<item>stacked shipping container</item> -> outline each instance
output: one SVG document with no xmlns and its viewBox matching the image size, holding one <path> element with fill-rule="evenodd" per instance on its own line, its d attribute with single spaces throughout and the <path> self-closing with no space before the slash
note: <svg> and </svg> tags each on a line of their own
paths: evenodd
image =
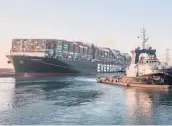
<svg viewBox="0 0 172 126">
<path fill-rule="evenodd" d="M 13 39 L 12 42 L 12 50 L 10 51 L 15 52 L 21 52 L 22 50 L 21 51 L 22 45 L 22 40 L 18 39 Z"/>
<path fill-rule="evenodd" d="M 62 57 L 62 51 L 63 41 L 61 40 L 57 40 L 56 43 L 55 51 L 56 53 L 56 57 Z"/>
<path fill-rule="evenodd" d="M 68 48 L 69 52 L 69 58 L 72 59 L 74 58 L 74 55 L 75 51 L 74 53 L 75 48 L 75 44 L 72 42 L 70 42 L 69 45 L 69 50 Z"/>
<path fill-rule="evenodd" d="M 109 48 L 101 48 L 94 45 L 91 45 L 85 44 L 81 42 L 70 42 L 65 40 L 49 39 L 14 39 L 12 42 L 12 52 L 31 52 L 29 53 L 36 52 L 40 52 L 45 53 L 45 56 L 54 57 L 72 58 L 79 59 L 77 58 L 88 60 L 92 60 L 90 59 L 94 58 L 99 61 L 112 62 L 117 62 L 121 63 L 122 62 L 127 58 L 129 57 L 122 55 L 121 54 L 118 50 L 112 50 Z"/>
<path fill-rule="evenodd" d="M 69 49 L 68 51 L 69 47 L 69 42 L 67 41 L 63 41 L 63 44 L 62 48 L 63 52 L 63 56 L 64 58 L 68 58 L 68 53 Z"/>
</svg>

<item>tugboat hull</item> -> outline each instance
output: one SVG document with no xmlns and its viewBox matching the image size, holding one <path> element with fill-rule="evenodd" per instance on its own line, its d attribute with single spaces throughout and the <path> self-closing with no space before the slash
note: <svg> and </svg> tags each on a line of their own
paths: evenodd
<svg viewBox="0 0 172 126">
<path fill-rule="evenodd" d="M 172 78 L 171 76 L 164 73 L 160 73 L 158 74 L 150 75 L 150 76 L 134 77 L 125 77 L 127 76 L 119 77 L 108 77 L 96 78 L 97 82 L 107 84 L 118 85 L 130 87 L 134 87 L 147 88 L 166 89 L 171 89 L 172 87 L 172 83 L 169 82 L 172 82 Z"/>
</svg>

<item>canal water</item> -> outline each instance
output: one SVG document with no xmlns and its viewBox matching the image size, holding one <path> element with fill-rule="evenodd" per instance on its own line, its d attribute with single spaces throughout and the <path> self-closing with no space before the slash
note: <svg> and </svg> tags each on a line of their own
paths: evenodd
<svg viewBox="0 0 172 126">
<path fill-rule="evenodd" d="M 13 78 L 0 78 L 0 124 L 64 124 L 84 124 L 97 125 L 116 124 L 120 125 L 125 124 L 137 125 L 138 124 L 142 125 L 147 124 L 151 125 L 162 124 L 172 124 L 172 92 L 168 91 L 144 90 L 143 89 L 129 88 L 118 86 L 102 84 L 97 83 L 94 76 L 89 76 L 85 77 L 81 76 L 75 77 L 61 77 L 47 78 L 27 80 L 17 80 Z"/>
</svg>

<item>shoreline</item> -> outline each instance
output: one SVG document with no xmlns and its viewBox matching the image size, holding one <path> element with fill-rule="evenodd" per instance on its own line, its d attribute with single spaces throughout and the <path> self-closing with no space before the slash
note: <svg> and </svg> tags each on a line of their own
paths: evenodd
<svg viewBox="0 0 172 126">
<path fill-rule="evenodd" d="M 14 77 L 15 75 L 15 73 L 13 72 L 8 72 L 6 73 L 0 72 L 0 78 L 7 77 Z"/>
<path fill-rule="evenodd" d="M 0 68 L 0 75 L 1 79 L 3 77 L 14 77 L 15 75 L 14 69 L 10 68 Z"/>
</svg>

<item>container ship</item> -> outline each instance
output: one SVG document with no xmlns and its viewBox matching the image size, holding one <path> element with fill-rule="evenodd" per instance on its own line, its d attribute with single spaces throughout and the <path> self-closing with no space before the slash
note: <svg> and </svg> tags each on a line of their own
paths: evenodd
<svg viewBox="0 0 172 126">
<path fill-rule="evenodd" d="M 78 75 L 85 74 L 112 73 L 121 71 L 125 71 L 126 67 L 129 65 L 131 58 L 128 53 L 122 53 L 118 50 L 103 47 L 99 47 L 94 44 L 89 44 L 81 42 L 63 40 L 55 39 L 12 39 L 12 47 L 9 55 L 5 55 L 9 59 L 7 63 L 12 63 L 15 71 L 15 75 L 19 77 L 33 77 L 50 76 L 80 74 Z"/>
</svg>

